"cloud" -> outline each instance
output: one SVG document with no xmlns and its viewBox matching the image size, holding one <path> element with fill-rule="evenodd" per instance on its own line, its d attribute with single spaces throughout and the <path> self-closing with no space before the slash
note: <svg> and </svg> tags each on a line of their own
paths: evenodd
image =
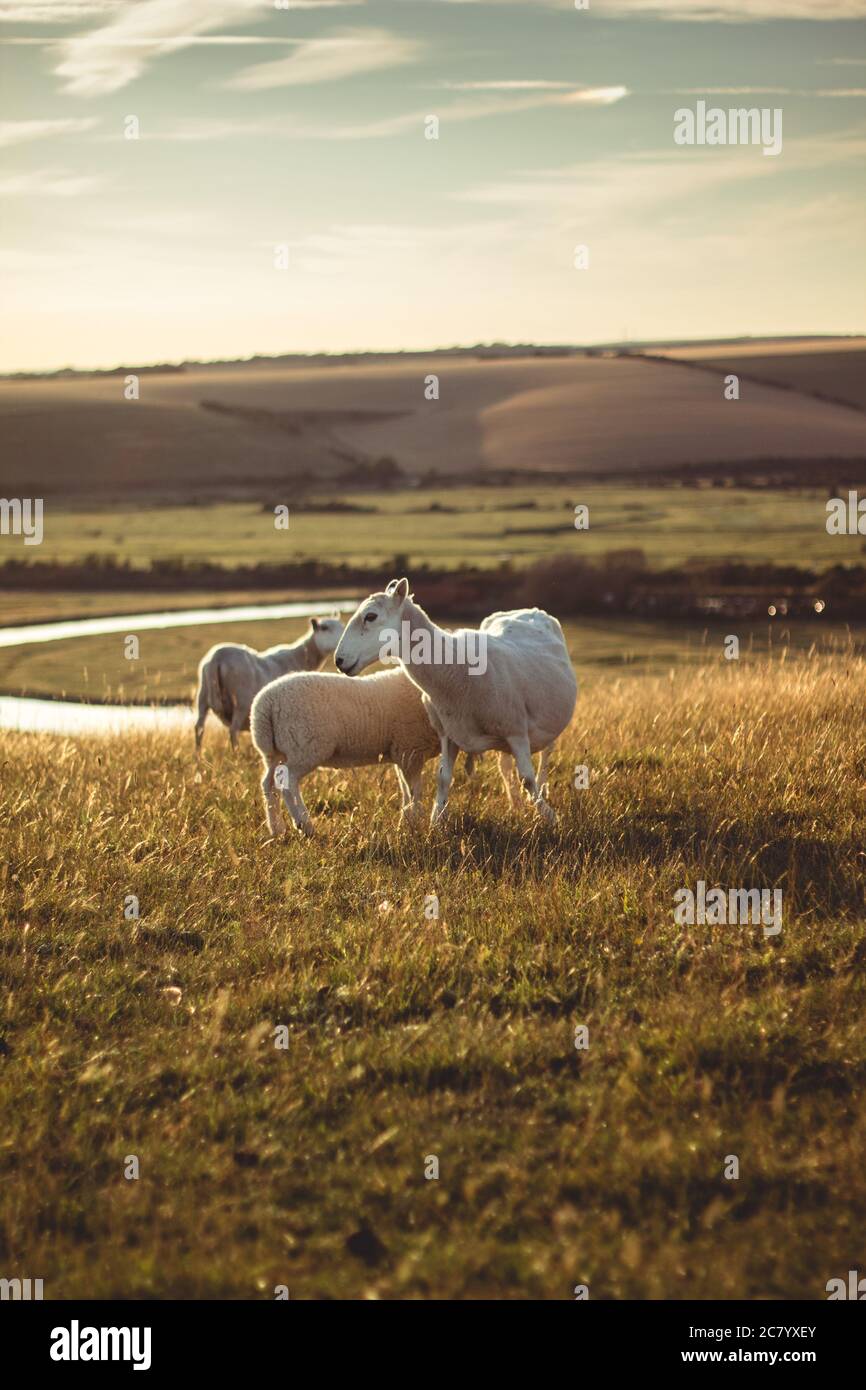
<svg viewBox="0 0 866 1390">
<path fill-rule="evenodd" d="M 669 89 L 662 94 L 668 95 L 696 97 L 719 96 L 794 96 L 800 98 L 814 97 L 819 98 L 851 98 L 866 95 L 866 89 L 861 88 L 811 89 L 764 86 L 755 87 L 714 87 Z"/>
<path fill-rule="evenodd" d="M 115 19 L 100 27 L 60 41 L 61 60 L 54 71 L 65 81 L 65 90 L 74 95 L 93 96 L 116 92 L 139 76 L 154 57 L 186 48 L 197 36 L 244 18 L 262 18 L 266 12 L 261 0 L 141 0 L 121 11 Z"/>
<path fill-rule="evenodd" d="M 591 13 L 595 18 L 633 16 L 672 21 L 707 22 L 748 22 L 774 20 L 807 20 L 811 21 L 854 20 L 866 17 L 866 0 L 592 0 Z M 464 4 L 482 3 L 497 4 L 525 4 L 525 0 L 440 0 L 441 3 Z M 574 0 L 541 0 L 548 8 L 574 10 Z"/>
<path fill-rule="evenodd" d="M 0 3 L 0 22 L 21 23 L 55 23 L 75 21 L 118 9 L 120 5 L 120 0 L 11 0 L 11 3 Z"/>
<path fill-rule="evenodd" d="M 72 134 L 82 133 L 94 127 L 97 123 L 95 119 L 53 119 L 14 121 L 0 121 L 0 147 L 14 145 L 40 139 L 52 138 Z"/>
<path fill-rule="evenodd" d="M 287 86 L 312 84 L 390 68 L 415 61 L 421 54 L 422 46 L 418 41 L 401 37 L 381 29 L 345 30 L 322 38 L 299 41 L 293 53 L 286 57 L 245 68 L 223 83 L 233 90 L 256 91 Z"/>
<path fill-rule="evenodd" d="M 42 169 L 5 177 L 0 180 L 0 196 L 9 197 L 23 196 L 32 197 L 75 197 L 92 191 L 104 181 L 98 176 L 73 175 L 66 172 L 48 169 Z"/>
<path fill-rule="evenodd" d="M 341 140 L 384 138 L 400 134 L 413 128 L 421 131 L 430 115 L 435 115 L 443 126 L 496 116 L 507 116 L 545 107 L 590 106 L 612 105 L 630 94 L 625 86 L 599 88 L 579 88 L 566 91 L 542 92 L 512 98 L 498 97 L 460 102 L 418 110 L 352 126 L 294 126 L 293 133 L 302 138 Z"/>
<path fill-rule="evenodd" d="M 650 16 L 665 20 L 701 22 L 748 22 L 774 20 L 807 20 L 811 21 L 854 20 L 866 17 L 866 0 L 600 0 L 595 14 Z M 561 7 L 566 8 L 566 0 L 561 0 Z"/>
<path fill-rule="evenodd" d="M 706 193 L 727 184 L 771 178 L 792 172 L 862 161 L 866 147 L 866 137 L 856 133 L 849 136 L 837 134 L 786 144 L 784 170 L 780 163 L 755 159 L 753 149 L 731 149 L 725 159 L 707 159 L 700 151 L 660 150 L 625 156 L 617 160 L 595 160 L 562 168 L 517 171 L 509 178 L 452 195 L 455 201 L 491 206 L 512 207 L 518 212 L 562 212 L 589 224 L 613 214 L 617 218 L 642 208 L 657 206 L 673 214 L 678 206 L 691 207 Z"/>
<path fill-rule="evenodd" d="M 468 91 L 546 90 L 567 89 L 573 87 L 573 83 L 565 81 L 540 80 L 536 79 L 507 79 L 503 80 L 454 82 L 445 80 L 436 85 L 438 89 Z"/>
</svg>

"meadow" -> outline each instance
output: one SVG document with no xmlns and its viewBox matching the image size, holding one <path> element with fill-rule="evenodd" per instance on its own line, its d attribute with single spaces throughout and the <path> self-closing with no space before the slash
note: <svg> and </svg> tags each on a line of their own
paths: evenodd
<svg viewBox="0 0 866 1390">
<path fill-rule="evenodd" d="M 455 784 L 451 823 L 435 835 L 400 833 L 392 772 L 316 773 L 306 796 L 319 828 L 315 841 L 267 842 L 260 802 L 258 760 L 246 743 L 235 758 L 213 730 L 198 769 L 189 744 L 155 736 L 73 740 L 0 732 L 3 1017 L 0 1021 L 0 1243 L 4 1271 L 44 1277 L 46 1297 L 269 1297 L 283 1284 L 293 1297 L 569 1299 L 585 1283 L 592 1298 L 824 1298 L 826 1280 L 863 1265 L 866 1043 L 863 662 L 846 652 L 739 664 L 708 660 L 629 680 L 612 674 L 584 693 L 551 770 L 556 827 L 535 827 L 524 808 L 508 811 L 492 760 Z M 758 926 L 682 927 L 673 921 L 674 892 L 697 883 L 783 889 L 783 932 L 767 940 Z M 590 769 L 588 790 L 573 787 L 576 764 Z M 141 902 L 138 920 L 123 916 L 130 893 Z M 138 1180 L 123 1177 L 130 1155 L 139 1158 Z M 724 1177 L 731 1154 L 739 1158 L 739 1178 Z"/>
<path fill-rule="evenodd" d="M 640 549 L 652 569 L 725 559 L 749 563 L 803 564 L 819 567 L 863 562 L 863 537 L 828 535 L 826 531 L 828 484 L 800 489 L 656 487 L 584 482 L 580 484 L 506 488 L 402 489 L 386 493 L 340 492 L 339 502 L 358 511 L 329 510 L 329 499 L 323 496 L 320 510 L 292 510 L 292 493 L 276 493 L 272 503 L 219 503 L 208 506 L 66 508 L 46 503 L 42 545 L 25 550 L 18 536 L 0 538 L 0 558 L 39 563 L 84 561 L 87 556 L 114 557 L 139 570 L 159 561 L 209 562 L 226 565 L 294 563 L 308 559 L 390 567 L 396 555 L 444 569 L 467 564 L 492 567 L 507 561 L 521 568 L 554 551 L 601 560 L 610 552 Z M 290 506 L 288 529 L 275 528 L 274 506 Z M 589 507 L 589 527 L 575 530 L 575 505 Z"/>
</svg>

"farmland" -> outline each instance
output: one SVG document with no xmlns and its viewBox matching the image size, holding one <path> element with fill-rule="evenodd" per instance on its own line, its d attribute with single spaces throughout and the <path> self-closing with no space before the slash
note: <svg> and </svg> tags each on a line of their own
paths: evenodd
<svg viewBox="0 0 866 1390">
<path fill-rule="evenodd" d="M 5 445 L 4 487 L 8 494 L 116 502 L 130 495 L 152 503 L 270 497 L 281 489 L 326 482 L 344 492 L 352 487 L 341 480 L 382 457 L 392 460 L 410 479 L 434 473 L 451 481 L 486 474 L 637 475 L 673 468 L 779 459 L 866 458 L 866 420 L 854 411 L 804 394 L 755 384 L 734 403 L 723 398 L 724 376 L 633 356 L 574 355 L 481 360 L 444 354 L 343 365 L 190 367 L 184 371 L 140 375 L 137 399 L 127 399 L 124 372 L 93 377 L 0 381 L 0 425 Z M 435 376 L 437 395 L 428 397 Z"/>
</svg>

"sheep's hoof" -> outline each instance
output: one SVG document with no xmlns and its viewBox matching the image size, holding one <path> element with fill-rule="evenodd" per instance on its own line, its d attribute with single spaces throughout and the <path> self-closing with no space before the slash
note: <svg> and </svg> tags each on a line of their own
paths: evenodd
<svg viewBox="0 0 866 1390">
<path fill-rule="evenodd" d="M 305 821 L 296 826 L 299 834 L 306 838 L 312 838 L 314 834 L 314 827 L 310 821 Z"/>
</svg>

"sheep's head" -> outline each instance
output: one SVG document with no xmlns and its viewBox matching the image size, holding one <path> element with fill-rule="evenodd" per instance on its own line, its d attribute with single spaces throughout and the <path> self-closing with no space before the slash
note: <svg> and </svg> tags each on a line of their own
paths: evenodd
<svg viewBox="0 0 866 1390">
<path fill-rule="evenodd" d="M 388 640 L 387 635 L 399 632 L 403 606 L 409 595 L 409 584 L 406 578 L 390 581 L 385 591 L 373 594 L 363 601 L 348 622 L 335 654 L 335 664 L 342 673 L 351 676 L 358 675 L 368 666 L 382 659 L 382 651 Z"/>
<path fill-rule="evenodd" d="M 315 646 L 323 657 L 336 650 L 344 630 L 343 623 L 337 618 L 318 619 L 314 617 L 310 619 L 311 632 L 314 637 Z"/>
</svg>

